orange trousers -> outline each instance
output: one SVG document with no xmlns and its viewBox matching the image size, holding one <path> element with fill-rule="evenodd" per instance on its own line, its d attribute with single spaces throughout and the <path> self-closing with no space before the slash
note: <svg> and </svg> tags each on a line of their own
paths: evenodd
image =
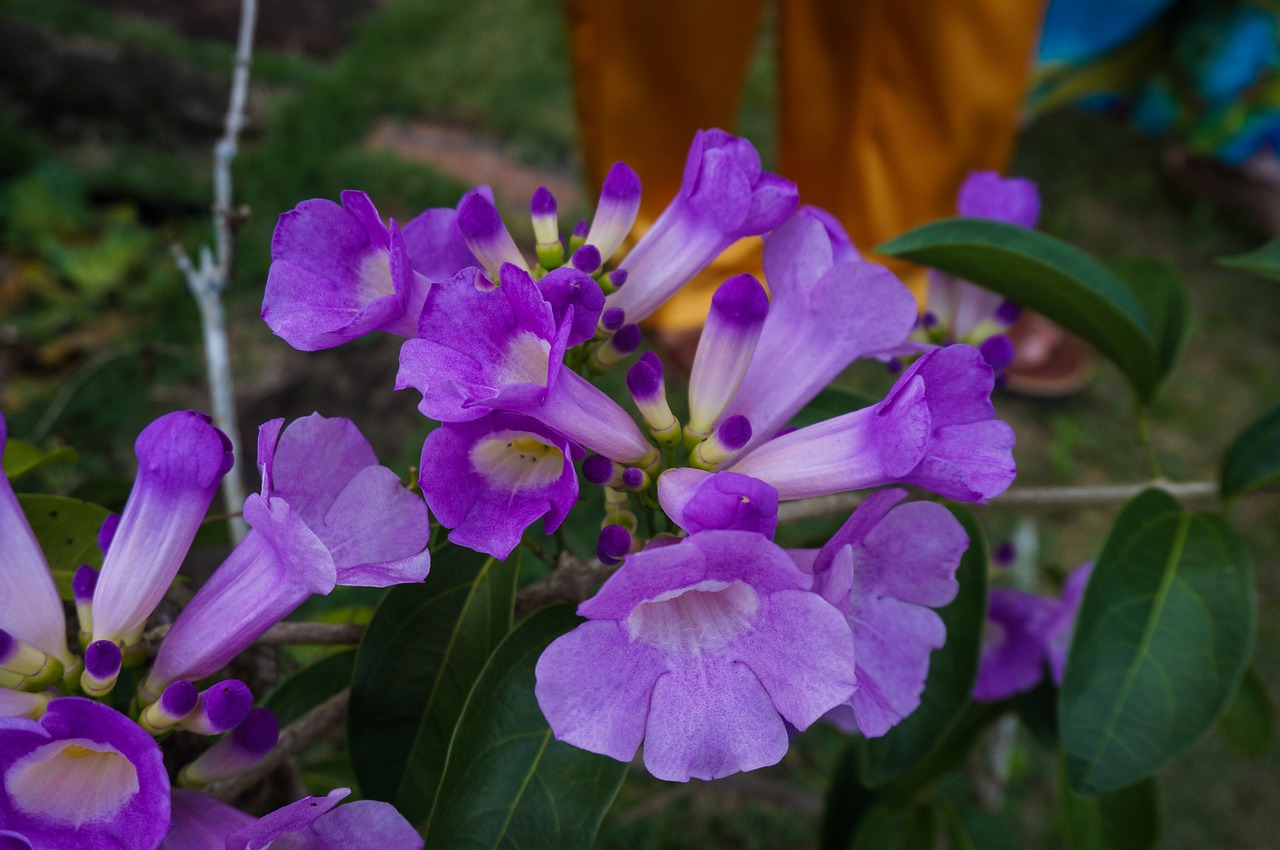
<svg viewBox="0 0 1280 850">
<path fill-rule="evenodd" d="M 922 222 L 954 214 L 956 191 L 970 169 L 1005 169 L 1013 143 L 1043 12 L 1041 0 L 778 0 L 778 172 L 799 184 L 801 202 L 821 206 L 839 217 L 862 252 Z M 636 169 L 645 185 L 638 230 L 650 224 L 677 192 L 687 147 L 697 129 L 714 126 L 732 130 L 763 19 L 765 0 L 564 0 L 568 17 L 576 105 L 587 180 L 597 188 L 613 161 L 623 160 Z M 654 316 L 658 325 L 671 330 L 700 326 L 716 284 L 735 272 L 759 270 L 760 238 L 740 242 Z M 923 280 L 900 264 L 891 266 L 920 294 Z"/>
</svg>

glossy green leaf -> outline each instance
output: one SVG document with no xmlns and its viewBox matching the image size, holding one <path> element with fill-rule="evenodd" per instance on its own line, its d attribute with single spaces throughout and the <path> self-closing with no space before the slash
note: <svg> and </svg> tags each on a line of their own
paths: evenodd
<svg viewBox="0 0 1280 850">
<path fill-rule="evenodd" d="M 43 451 L 33 444 L 22 440 L 9 439 L 4 443 L 2 464 L 5 476 L 11 480 L 47 464 L 62 462 L 71 462 L 77 459 L 77 453 L 69 446 L 63 446 L 48 452 Z"/>
<path fill-rule="evenodd" d="M 102 556 L 97 544 L 98 533 L 104 520 L 111 513 L 107 509 L 92 503 L 67 497 L 44 495 L 20 494 L 18 500 L 47 559 L 61 597 L 65 600 L 73 599 L 71 580 L 80 565 L 101 566 Z"/>
<path fill-rule="evenodd" d="M 931 655 L 929 673 L 919 708 L 884 736 L 867 742 L 866 782 L 874 787 L 889 781 L 923 760 L 941 743 L 969 700 L 976 675 L 982 635 L 986 617 L 988 559 L 986 542 L 981 528 L 967 509 L 952 507 L 953 512 L 969 534 L 970 544 L 957 571 L 959 590 L 956 598 L 939 612 L 945 624 L 947 637 L 945 645 Z"/>
<path fill-rule="evenodd" d="M 1227 708 L 1249 660 L 1256 616 L 1251 564 L 1238 537 L 1220 517 L 1184 511 L 1163 491 L 1149 489 L 1130 502 L 1118 516 L 1095 567 L 1081 606 L 1059 701 L 1060 730 L 1071 788 L 1084 795 L 1110 791 L 1134 784 L 1193 745 L 1211 729 Z"/>
<path fill-rule="evenodd" d="M 1280 402 L 1267 410 L 1235 439 L 1226 452 L 1221 479 L 1221 491 L 1224 498 L 1229 498 L 1280 480 Z"/>
<path fill-rule="evenodd" d="M 1157 846 L 1160 833 L 1161 815 L 1159 788 L 1154 778 L 1149 778 L 1128 787 L 1090 797 L 1084 797 L 1071 790 L 1066 781 L 1059 781 L 1059 805 L 1067 850 L 1151 850 Z"/>
<path fill-rule="evenodd" d="M 519 622 L 495 652 L 471 692 L 449 747 L 447 763 L 438 798 L 424 834 L 427 848 L 509 848 L 513 850 L 570 850 L 589 847 L 625 776 L 627 764 L 556 741 L 534 697 L 535 664 L 548 643 L 580 623 L 566 604 L 541 609 Z"/>
<path fill-rule="evenodd" d="M 1220 724 L 1221 731 L 1239 750 L 1251 759 L 1264 758 L 1276 745 L 1275 708 L 1266 686 L 1254 668 L 1250 667 L 1242 681 L 1230 708 Z"/>
<path fill-rule="evenodd" d="M 433 557 L 432 570 L 425 583 L 392 587 L 378 607 L 357 652 L 348 717 L 349 749 L 364 796 L 392 802 L 414 824 L 426 819 L 438 789 L 448 745 L 469 692 L 491 654 L 510 628 L 518 567 L 454 546 L 447 546 Z"/>
<path fill-rule="evenodd" d="M 314 663 L 304 667 L 282 681 L 271 690 L 262 704 L 276 714 L 281 726 L 285 726 L 350 685 L 355 665 L 356 649 L 347 649 L 327 655 Z"/>
<path fill-rule="evenodd" d="M 1254 250 L 1243 254 L 1218 259 L 1219 264 L 1249 272 L 1273 280 L 1280 280 L 1280 238 L 1277 238 Z"/>
<path fill-rule="evenodd" d="M 933 267 L 999 293 L 1055 321 L 1089 343 L 1115 363 L 1128 378 L 1140 398 L 1147 402 L 1154 396 L 1164 373 L 1160 344 L 1140 301 L 1127 285 L 1100 262 L 1066 242 L 1043 233 L 990 220 L 959 218 L 930 222 L 877 247 L 876 252 Z"/>
<path fill-rule="evenodd" d="M 1148 259 L 1126 258 L 1109 261 L 1108 265 L 1127 286 L 1140 302 L 1156 342 L 1162 368 L 1166 375 L 1172 370 L 1183 350 L 1190 332 L 1191 310 L 1188 292 L 1185 282 L 1175 269 L 1167 263 Z"/>
</svg>

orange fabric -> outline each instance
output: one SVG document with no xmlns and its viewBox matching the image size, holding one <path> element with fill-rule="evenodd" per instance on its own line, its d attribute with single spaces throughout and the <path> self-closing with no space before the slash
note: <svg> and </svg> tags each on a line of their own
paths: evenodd
<svg viewBox="0 0 1280 850">
<path fill-rule="evenodd" d="M 953 214 L 956 190 L 970 169 L 1004 168 L 1010 153 L 1043 9 L 1035 0 L 780 0 L 778 6 L 779 174 L 798 182 L 802 202 L 824 207 L 839 217 L 863 252 L 923 221 Z M 614 160 L 625 160 L 639 173 L 645 187 L 637 232 L 657 216 L 677 191 L 686 149 L 697 128 L 716 126 L 731 130 L 763 17 L 764 0 L 715 3 L 702 0 L 567 0 L 576 102 L 587 178 L 596 187 Z M 760 239 L 742 241 L 655 314 L 654 322 L 669 330 L 700 325 L 715 286 L 740 270 L 759 274 Z M 924 276 L 898 263 L 892 266 L 920 296 Z"/>
</svg>

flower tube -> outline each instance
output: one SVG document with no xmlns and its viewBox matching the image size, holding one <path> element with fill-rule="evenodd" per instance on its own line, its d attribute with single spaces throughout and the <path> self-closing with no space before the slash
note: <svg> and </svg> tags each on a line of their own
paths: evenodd
<svg viewBox="0 0 1280 850">
<path fill-rule="evenodd" d="M 127 717 L 101 703 L 82 698 L 60 698 L 49 703 L 47 712 L 39 719 L 0 718 L 0 825 L 29 846 L 57 850 L 81 850 L 85 848 L 113 848 L 117 850 L 154 850 L 170 828 L 170 786 L 157 743 Z"/>
<path fill-rule="evenodd" d="M 721 414 L 741 384 L 749 366 L 769 310 L 769 301 L 762 285 L 750 274 L 742 274 L 725 281 L 714 293 L 704 329 L 695 354 L 689 385 L 690 417 L 685 429 L 687 437 L 696 443 L 710 435 Z"/>
<path fill-rule="evenodd" d="M 242 723 L 180 771 L 178 781 L 181 786 L 205 785 L 240 773 L 257 763 L 275 747 L 279 737 L 279 725 L 276 716 L 269 710 L 262 708 L 253 708 Z"/>
<path fill-rule="evenodd" d="M 403 237 L 413 270 L 430 281 L 435 281 L 449 278 L 464 268 L 482 266 L 471 252 L 458 225 L 458 213 L 456 208 L 429 208 L 404 226 Z M 413 289 L 415 296 L 406 306 L 406 317 L 413 321 L 405 336 L 415 336 L 416 324 L 426 297 L 427 286 Z M 492 203 L 493 199 L 491 188 L 481 184 L 460 199 L 458 208 L 472 192 L 480 194 Z"/>
<path fill-rule="evenodd" d="M 203 520 L 223 475 L 230 469 L 233 460 L 228 438 L 203 414 L 191 410 L 169 414 L 154 421 L 139 436 L 134 447 L 140 469 L 106 556 L 92 597 L 93 641 L 109 640 L 127 648 L 138 640 L 146 620 L 169 588 Z"/>
<path fill-rule="evenodd" d="M 0 474 L 0 540 L 4 541 L 4 563 L 0 570 L 0 628 L 22 641 L 56 658 L 68 667 L 72 664 L 72 656 L 67 645 L 65 614 L 47 562 L 7 477 Z M 4 418 L 0 413 L 0 452 L 7 438 L 7 428 Z"/>
<path fill-rule="evenodd" d="M 615 162 L 603 182 L 600 198 L 585 243 L 594 246 L 598 251 L 601 261 L 607 261 L 619 248 L 631 229 L 639 210 L 641 197 L 641 183 L 634 170 L 622 162 Z"/>
<path fill-rule="evenodd" d="M 730 464 L 729 469 L 761 479 L 776 487 L 783 501 L 898 483 L 916 484 L 951 499 L 982 502 L 1004 491 L 1015 477 L 1012 428 L 995 417 L 989 398 L 993 383 L 992 371 L 976 348 L 962 344 L 928 352 L 907 370 L 881 403 L 783 435 L 765 443 Z"/>
<path fill-rule="evenodd" d="M 624 309 L 628 322 L 637 323 L 647 317 L 737 239 L 764 233 L 781 224 L 797 207 L 798 193 L 794 183 L 763 171 L 758 153 L 748 141 L 717 129 L 697 132 L 689 151 L 680 188 L 676 197 L 619 265 L 628 272 L 627 285 L 608 297 L 606 306 Z"/>
<path fill-rule="evenodd" d="M 365 192 L 346 191 L 341 194 L 342 206 L 321 198 L 302 202 L 292 211 L 282 214 L 272 238 L 272 262 L 268 275 L 261 314 L 274 333 L 298 350 L 311 351 L 335 347 L 370 332 L 379 331 L 412 337 L 430 280 L 413 269 L 404 236 L 393 220 L 388 228 Z"/>
</svg>

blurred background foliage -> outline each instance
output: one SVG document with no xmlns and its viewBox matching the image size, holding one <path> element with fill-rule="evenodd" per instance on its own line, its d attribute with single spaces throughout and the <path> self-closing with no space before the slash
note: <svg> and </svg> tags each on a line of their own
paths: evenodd
<svg viewBox="0 0 1280 850">
<path fill-rule="evenodd" d="M 76 495 L 119 509 L 133 477 L 132 440 L 150 418 L 177 407 L 207 407 L 196 309 L 170 255 L 175 242 L 190 251 L 209 241 L 211 148 L 221 131 L 239 3 L 233 0 L 177 4 L 154 0 L 0 0 L 0 403 L 14 435 L 48 450 L 70 444 L 79 460 L 46 464 L 19 480 L 19 490 Z M 467 149 L 489 151 L 500 166 L 491 178 L 507 211 L 521 211 L 528 197 L 504 195 L 510 173 L 573 185 L 578 179 L 565 41 L 555 0 L 327 0 L 302 5 L 271 0 L 262 5 L 246 135 L 234 168 L 236 200 L 251 211 L 241 232 L 229 304 L 243 444 L 254 446 L 258 422 L 319 411 L 354 418 L 389 465 L 408 476 L 426 429 L 409 396 L 391 393 L 398 345 L 391 339 L 366 339 L 337 353 L 299 354 L 273 338 L 257 317 L 276 216 L 304 199 L 364 188 L 386 214 L 404 223 L 428 206 L 454 206 L 469 177 L 434 132 L 445 129 Z M 1159 147 L 1103 115 L 1062 112 L 1043 117 L 1024 131 L 1013 171 L 1039 182 L 1045 211 L 1041 227 L 1103 258 L 1150 257 L 1179 269 L 1191 291 L 1195 324 L 1188 349 L 1152 407 L 1154 449 L 1165 471 L 1177 479 L 1211 479 L 1227 442 L 1280 396 L 1280 303 L 1273 285 L 1217 265 L 1213 258 L 1244 253 L 1263 240 L 1228 214 L 1174 189 L 1161 170 Z M 778 767 L 710 785 L 671 786 L 641 775 L 628 780 L 602 832 L 601 847 L 812 847 L 824 789 L 840 751 L 840 735 L 821 728 L 805 736 Z M 1086 393 L 1052 403 L 1002 396 L 997 406 L 1018 432 L 1019 484 L 1090 484 L 1144 480 L 1147 466 L 1134 440 L 1128 390 L 1119 372 L 1104 364 Z M 1167 847 L 1273 847 L 1278 753 L 1246 743 L 1248 759 L 1220 731 L 1162 772 Z M 1020 737 L 1005 798 L 996 813 L 973 807 L 962 786 L 940 789 L 986 847 L 1058 845 L 1053 829 L 1054 754 Z M 1118 507 L 1041 509 L 1025 520 L 997 503 L 983 514 L 993 543 L 1032 528 L 1038 566 L 1061 574 L 1094 555 Z M 1230 508 L 1256 559 L 1262 611 L 1255 658 L 1259 682 L 1280 693 L 1280 577 L 1273 559 L 1280 547 L 1279 498 L 1264 493 Z M 772 64 L 764 37 L 737 127 L 769 157 L 772 146 Z M 889 380 L 874 366 L 860 365 L 848 377 L 874 394 Z M 326 750 L 308 770 L 342 777 Z M 584 203 L 566 198 L 566 219 Z"/>
</svg>

